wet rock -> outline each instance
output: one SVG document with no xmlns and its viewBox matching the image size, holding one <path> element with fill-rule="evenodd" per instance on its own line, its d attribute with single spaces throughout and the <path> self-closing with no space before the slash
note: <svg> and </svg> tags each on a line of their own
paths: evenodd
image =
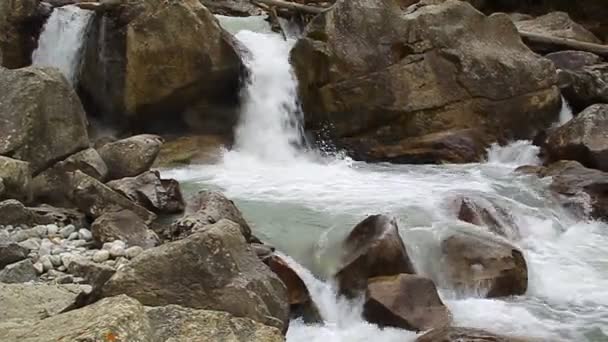
<svg viewBox="0 0 608 342">
<path fill-rule="evenodd" d="M 380 326 L 388 326 L 415 331 L 422 331 L 443 326 L 449 324 L 451 318 L 449 310 L 443 303 L 432 280 L 420 276 L 404 274 L 393 276 L 376 277 L 368 280 L 365 305 L 363 314 L 366 320 Z"/>
<path fill-rule="evenodd" d="M 112 189 L 80 171 L 75 171 L 71 176 L 71 199 L 77 207 L 89 216 L 93 218 L 97 218 L 103 215 L 107 212 L 111 212 L 119 210 L 128 210 L 134 213 L 147 223 L 152 222 L 156 217 L 156 215 L 144 208 L 132 202 L 120 194 L 112 190 Z"/>
<path fill-rule="evenodd" d="M 458 219 L 475 225 L 488 228 L 493 233 L 509 239 L 515 239 L 519 237 L 519 230 L 514 219 L 507 210 L 487 199 L 479 197 L 474 198 L 462 196 L 454 199 L 454 207 L 457 208 L 457 215 Z"/>
<path fill-rule="evenodd" d="M 153 135 L 145 134 L 131 137 L 103 145 L 98 151 L 108 168 L 109 178 L 111 180 L 127 177 L 133 177 L 149 170 L 158 154 L 163 141 L 159 136 Z"/>
<path fill-rule="evenodd" d="M 526 340 L 504 336 L 491 333 L 483 330 L 467 328 L 455 327 L 446 326 L 438 329 L 434 329 L 421 336 L 416 339 L 416 342 L 525 342 Z"/>
<path fill-rule="evenodd" d="M 518 29 L 518 30 L 526 32 L 561 38 L 573 39 L 579 41 L 600 44 L 602 43 L 596 36 L 581 25 L 573 21 L 567 13 L 563 12 L 552 12 L 545 15 L 533 19 L 514 22 Z"/>
<path fill-rule="evenodd" d="M 115 272 L 114 268 L 93 262 L 83 258 L 76 258 L 68 265 L 68 272 L 73 275 L 77 277 L 81 277 L 85 279 L 86 283 L 91 285 L 95 288 L 103 285 L 106 281 L 110 279 Z"/>
<path fill-rule="evenodd" d="M 119 296 L 104 299 L 87 307 L 52 316 L 42 320 L 20 325 L 0 324 L 0 335 L 9 341 L 41 342 L 62 340 L 71 341 L 151 341 L 154 337 L 143 306 L 135 300 L 126 296 Z"/>
<path fill-rule="evenodd" d="M 220 160 L 223 149 L 230 145 L 230 141 L 223 136 L 213 135 L 201 135 L 197 136 L 165 137 L 166 141 L 162 146 L 154 165 L 156 167 L 173 167 L 191 164 L 209 164 Z"/>
<path fill-rule="evenodd" d="M 290 55 L 299 81 L 299 92 L 305 114 L 305 127 L 320 136 L 326 133 L 340 147 L 345 147 L 356 159 L 405 163 L 454 162 L 478 161 L 485 155 L 483 151 L 491 142 L 513 139 L 531 138 L 555 120 L 559 111 L 560 99 L 555 68 L 551 62 L 535 54 L 524 45 L 515 27 L 507 15 L 485 16 L 463 1 L 422 2 L 403 9 L 394 2 L 377 0 L 339 1 L 329 10 L 317 16 L 306 28 L 305 36 L 298 41 Z"/>
<path fill-rule="evenodd" d="M 32 173 L 37 174 L 59 160 L 88 147 L 87 119 L 79 99 L 66 79 L 57 69 L 30 67 L 16 70 L 9 70 L 0 68 L 0 88 L 4 90 L 0 94 L 0 119 L 3 123 L 0 127 L 0 154 L 13 158 L 29 162 Z"/>
<path fill-rule="evenodd" d="M 561 160 L 575 160 L 587 167 L 594 168 L 604 171 L 608 171 L 608 138 L 605 133 L 608 126 L 608 104 L 598 104 L 590 107 L 562 126 L 549 132 L 546 142 L 543 146 L 543 151 L 549 163 Z"/>
<path fill-rule="evenodd" d="M 97 151 L 93 148 L 89 148 L 81 151 L 70 156 L 64 160 L 58 162 L 35 177 L 32 182 L 32 190 L 37 201 L 62 206 L 70 205 L 68 194 L 70 177 L 69 173 L 78 170 L 91 177 L 103 182 L 108 174 L 107 166 Z"/>
<path fill-rule="evenodd" d="M 161 180 L 160 175 L 158 171 L 147 171 L 135 177 L 128 177 L 106 183 L 109 187 L 128 198 L 132 201 L 156 213 L 164 213 L 169 214 L 183 212 L 185 205 L 179 184 L 177 181 L 170 179 Z"/>
<path fill-rule="evenodd" d="M 175 304 L 196 309 L 206 309 L 226 311 L 238 317 L 246 317 L 282 329 L 286 326 L 289 314 L 287 293 L 285 287 L 278 277 L 264 265 L 247 245 L 237 224 L 223 219 L 203 232 L 193 234 L 187 238 L 147 250 L 116 272 L 114 276 L 103 286 L 102 293 L 104 297 L 126 294 L 149 306 L 159 306 Z"/>
<path fill-rule="evenodd" d="M 159 241 L 155 233 L 149 229 L 145 222 L 138 216 L 132 212 L 127 210 L 105 213 L 94 221 L 91 228 L 93 239 L 98 246 L 100 246 L 107 242 L 111 242 L 117 240 L 121 240 L 132 246 L 140 246 L 144 248 L 150 248 L 156 246 Z M 121 255 L 124 255 L 124 247 Z"/>
<path fill-rule="evenodd" d="M 372 215 L 356 225 L 343 243 L 344 254 L 342 260 L 342 266 L 336 276 L 341 292 L 353 296 L 366 290 L 367 285 L 367 279 L 372 277 L 398 275 L 403 273 L 414 274 L 415 270 L 407 253 L 406 247 L 400 237 L 395 219 L 382 215 Z"/>
<path fill-rule="evenodd" d="M 0 272 L 0 283 L 5 283 L 9 284 L 16 283 L 24 283 L 36 280 L 37 278 L 37 274 L 36 270 L 33 266 L 31 260 L 27 259 L 5 266 Z"/>
<path fill-rule="evenodd" d="M 226 219 L 236 223 L 241 227 L 241 231 L 246 240 L 250 242 L 251 236 L 251 229 L 243 217 L 241 212 L 232 201 L 227 198 L 221 193 L 213 191 L 201 191 L 192 201 L 189 205 L 184 216 L 175 222 L 163 232 L 164 239 L 175 240 L 183 238 L 195 232 L 204 231 L 207 227 L 216 223 L 223 219 Z"/>
<path fill-rule="evenodd" d="M 10 198 L 25 201 L 31 200 L 32 195 L 30 183 L 31 183 L 31 175 L 29 163 L 11 158 L 0 156 L 0 178 L 2 181 L 3 191 L 0 191 L 0 199 L 8 199 Z"/>
<path fill-rule="evenodd" d="M 0 322 L 6 322 L 10 320 L 21 321 L 40 320 L 52 315 L 56 315 L 71 304 L 72 304 L 76 297 L 85 287 L 73 285 L 62 286 L 42 284 L 6 284 L 0 283 L 0 316 Z"/>
<path fill-rule="evenodd" d="M 12 242 L 6 242 L 0 241 L 0 270 L 6 266 L 22 260 L 26 258 L 30 250 L 16 243 Z"/>
<path fill-rule="evenodd" d="M 448 237 L 441 242 L 442 262 L 444 269 L 445 276 L 450 286 L 459 291 L 467 293 L 471 292 L 484 294 L 488 298 L 502 297 L 513 295 L 522 295 L 526 292 L 528 284 L 528 272 L 526 262 L 521 251 L 501 238 L 492 235 L 469 232 L 458 232 Z"/>
<path fill-rule="evenodd" d="M 284 338 L 280 331 L 276 328 L 261 324 L 251 319 L 236 317 L 226 312 L 203 310 L 197 310 L 176 305 L 169 305 L 160 307 L 146 307 L 146 312 L 157 337 L 159 341 L 218 341 L 233 342 L 246 341 L 269 342 L 283 342 Z"/>
</svg>

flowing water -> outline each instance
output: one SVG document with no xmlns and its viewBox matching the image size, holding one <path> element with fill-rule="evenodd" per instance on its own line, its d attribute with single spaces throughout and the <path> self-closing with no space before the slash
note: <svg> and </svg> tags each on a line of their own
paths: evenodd
<svg viewBox="0 0 608 342">
<path fill-rule="evenodd" d="M 38 48 L 33 52 L 32 59 L 33 65 L 56 67 L 63 73 L 70 83 L 74 84 L 76 83 L 81 63 L 82 52 L 86 34 L 89 26 L 93 17 L 94 12 L 81 9 L 73 5 L 61 7 L 54 9 L 44 26 L 38 42 Z"/>
<path fill-rule="evenodd" d="M 235 29 L 236 22 L 231 22 L 236 37 L 252 52 L 244 57 L 252 75 L 244 92 L 244 104 L 233 150 L 225 152 L 219 163 L 163 171 L 163 176 L 178 178 L 189 193 L 202 189 L 219 189 L 236 202 L 254 228 L 256 235 L 274 245 L 285 254 L 306 283 L 324 319 L 324 324 L 308 325 L 298 320 L 292 321 L 287 336 L 287 341 L 412 341 L 417 337 L 414 333 L 396 329 L 381 329 L 361 319 L 361 301 L 348 301 L 337 297 L 331 276 L 337 268 L 336 246 L 354 225 L 370 214 L 385 213 L 397 217 L 402 236 L 418 272 L 435 280 L 446 305 L 450 308 L 456 325 L 486 329 L 492 332 L 553 341 L 608 341 L 608 225 L 592 221 L 578 221 L 559 205 L 547 188 L 547 181 L 512 172 L 518 165 L 538 163 L 537 148 L 522 140 L 504 147 L 491 146 L 487 162 L 463 165 L 415 165 L 365 164 L 339 155 L 328 157 L 303 148 L 296 95 L 296 82 L 287 61 L 292 41 L 284 41 L 277 35 Z M 529 269 L 529 288 L 524 296 L 495 300 L 481 298 L 474 293 L 455 293 L 442 279 L 442 268 L 438 249 L 442 236 L 455 230 L 473 228 L 457 219 L 449 204 L 451 199 L 462 194 L 488 199 L 510 211 L 520 229 L 519 236 L 511 241 L 523 250 Z"/>
</svg>

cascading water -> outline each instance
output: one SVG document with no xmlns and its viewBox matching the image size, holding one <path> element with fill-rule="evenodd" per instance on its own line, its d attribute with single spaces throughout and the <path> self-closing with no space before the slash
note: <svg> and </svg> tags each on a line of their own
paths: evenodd
<svg viewBox="0 0 608 342">
<path fill-rule="evenodd" d="M 505 147 L 492 146 L 487 163 L 460 165 L 408 165 L 368 164 L 341 158 L 319 160 L 303 157 L 296 146 L 299 141 L 298 114 L 294 80 L 287 62 L 290 43 L 282 41 L 279 36 L 241 31 L 236 35 L 252 52 L 247 62 L 253 76 L 246 91 L 241 123 L 237 131 L 236 148 L 226 153 L 220 163 L 166 171 L 164 176 L 177 178 L 191 188 L 217 188 L 236 201 L 258 235 L 298 261 L 288 260 L 306 283 L 325 320 L 324 324 L 308 325 L 298 320 L 292 322 L 287 336 L 288 342 L 412 341 L 417 337 L 413 333 L 395 329 L 381 329 L 361 319 L 361 303 L 338 299 L 330 277 L 337 270 L 332 251 L 353 226 L 369 214 L 384 213 L 397 217 L 402 236 L 417 270 L 422 274 L 434 279 L 440 287 L 440 294 L 452 312 L 455 325 L 483 329 L 497 333 L 551 341 L 608 341 L 608 225 L 600 222 L 575 220 L 550 193 L 545 180 L 512 172 L 516 166 L 538 162 L 537 149 L 528 142 L 516 142 Z M 501 299 L 483 299 L 472 293 L 456 293 L 441 281 L 440 243 L 442 235 L 464 227 L 445 203 L 457 195 L 478 196 L 498 204 L 510 213 L 519 229 L 518 236 L 510 241 L 524 251 L 529 271 L 529 285 L 527 295 Z"/>
<path fill-rule="evenodd" d="M 81 9 L 73 5 L 60 7 L 54 10 L 44 26 L 38 42 L 38 47 L 33 53 L 32 59 L 33 65 L 40 66 L 49 66 L 58 68 L 73 85 L 77 80 L 77 76 L 81 63 L 82 50 L 87 30 L 93 17 L 94 12 Z"/>
</svg>

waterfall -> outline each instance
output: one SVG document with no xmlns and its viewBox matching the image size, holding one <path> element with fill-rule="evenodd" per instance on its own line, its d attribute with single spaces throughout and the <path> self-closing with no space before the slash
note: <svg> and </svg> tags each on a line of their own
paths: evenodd
<svg viewBox="0 0 608 342">
<path fill-rule="evenodd" d="M 573 117 L 573 113 L 571 108 L 569 104 L 566 99 L 562 96 L 561 101 L 562 99 L 562 105 L 560 110 L 558 122 L 557 121 L 556 126 L 560 126 L 566 123 L 572 119 Z"/>
<path fill-rule="evenodd" d="M 81 9 L 73 5 L 60 7 L 54 10 L 44 26 L 38 42 L 38 47 L 33 53 L 32 60 L 34 65 L 56 67 L 63 73 L 71 84 L 76 83 L 81 62 L 82 52 L 86 34 L 94 14 L 94 12 Z"/>
</svg>

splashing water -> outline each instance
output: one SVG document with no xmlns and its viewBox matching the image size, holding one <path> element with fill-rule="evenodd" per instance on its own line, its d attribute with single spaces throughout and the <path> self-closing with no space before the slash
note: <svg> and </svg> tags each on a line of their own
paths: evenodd
<svg viewBox="0 0 608 342">
<path fill-rule="evenodd" d="M 44 26 L 38 42 L 38 48 L 33 52 L 32 59 L 33 65 L 40 66 L 48 66 L 58 68 L 72 85 L 76 83 L 81 63 L 82 52 L 87 30 L 95 12 L 81 9 L 73 5 L 56 8 L 52 13 Z"/>
<path fill-rule="evenodd" d="M 502 164 L 515 166 L 515 167 L 523 165 L 540 165 L 541 161 L 538 155 L 541 149 L 537 146 L 533 145 L 531 141 L 525 140 L 519 140 L 502 147 L 497 143 L 493 143 L 488 150 L 488 163 L 493 164 Z"/>
<path fill-rule="evenodd" d="M 566 99 L 562 96 L 561 101 L 562 99 L 562 104 L 559 115 L 559 119 L 557 123 L 555 124 L 558 126 L 562 126 L 573 118 L 573 113 L 571 108 L 569 104 Z"/>
</svg>

